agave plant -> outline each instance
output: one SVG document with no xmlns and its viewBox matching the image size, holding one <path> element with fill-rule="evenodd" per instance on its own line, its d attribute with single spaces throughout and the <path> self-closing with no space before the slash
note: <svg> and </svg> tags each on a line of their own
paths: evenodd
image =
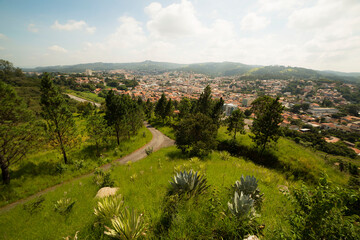
<svg viewBox="0 0 360 240">
<path fill-rule="evenodd" d="M 107 231 L 103 232 L 107 235 L 114 238 L 123 240 L 136 239 L 140 238 L 146 234 L 146 225 L 143 218 L 143 214 L 138 215 L 136 211 L 134 210 L 124 209 L 124 210 L 120 215 L 115 217 L 116 218 L 111 219 L 113 229 L 106 226 L 105 227 Z"/>
<path fill-rule="evenodd" d="M 235 192 L 231 202 L 228 202 L 228 207 L 231 213 L 235 216 L 240 219 L 243 219 L 247 217 L 253 212 L 254 212 L 253 206 L 254 204 L 254 200 L 248 195 L 243 194 L 241 191 L 240 196 L 236 190 Z"/>
<path fill-rule="evenodd" d="M 240 196 L 242 192 L 245 195 L 247 195 L 252 198 L 257 206 L 260 206 L 262 199 L 263 194 L 261 194 L 259 189 L 258 188 L 258 180 L 253 176 L 246 176 L 245 179 L 243 175 L 242 174 L 240 181 L 236 181 L 234 185 L 233 186 L 234 189 Z"/>
<path fill-rule="evenodd" d="M 198 171 L 194 173 L 191 169 L 188 173 L 185 169 L 185 171 L 177 173 L 172 179 L 172 182 L 170 182 L 171 186 L 170 194 L 176 194 L 176 193 L 180 194 L 187 193 L 191 196 L 202 193 L 204 191 L 208 188 L 206 179 L 201 176 L 198 175 Z"/>
<path fill-rule="evenodd" d="M 55 211 L 59 212 L 61 214 L 66 214 L 70 212 L 72 208 L 75 203 L 76 202 L 71 200 L 73 199 L 69 198 L 61 198 L 55 203 L 54 208 L 55 206 Z"/>
<path fill-rule="evenodd" d="M 122 212 L 123 205 L 124 203 L 121 195 L 116 195 L 118 196 L 109 196 L 102 199 L 98 202 L 97 206 L 94 210 L 94 214 L 98 217 L 100 221 L 104 222 L 105 221 L 110 220 L 115 217 L 120 215 Z"/>
</svg>

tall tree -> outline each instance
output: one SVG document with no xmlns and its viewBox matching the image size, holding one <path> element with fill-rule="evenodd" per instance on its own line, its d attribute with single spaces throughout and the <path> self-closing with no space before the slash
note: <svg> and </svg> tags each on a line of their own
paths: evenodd
<svg viewBox="0 0 360 240">
<path fill-rule="evenodd" d="M 96 155 L 100 157 L 100 148 L 101 144 L 105 141 L 106 137 L 108 134 L 108 129 L 106 121 L 99 113 L 96 108 L 88 115 L 86 122 L 86 129 L 89 136 L 92 141 L 94 141 L 96 149 Z"/>
<path fill-rule="evenodd" d="M 224 101 L 221 97 L 220 99 L 216 101 L 213 108 L 211 113 L 211 117 L 219 129 L 220 126 L 221 118 L 223 115 L 224 109 L 223 111 Z"/>
<path fill-rule="evenodd" d="M 251 130 L 254 136 L 251 136 L 252 140 L 256 145 L 262 154 L 266 147 L 272 142 L 277 142 L 280 133 L 279 128 L 279 124 L 283 121 L 282 113 L 284 108 L 279 101 L 279 98 L 274 99 L 268 96 L 263 96 L 256 99 L 252 104 L 252 112 L 256 115 L 252 125 Z"/>
<path fill-rule="evenodd" d="M 244 128 L 245 124 L 244 120 L 245 116 L 243 112 L 240 110 L 238 109 L 232 112 L 232 113 L 227 120 L 228 124 L 228 125 L 227 129 L 230 134 L 233 133 L 233 137 L 234 141 L 236 139 L 236 135 L 237 133 L 244 134 L 245 132 Z"/>
<path fill-rule="evenodd" d="M 154 105 L 153 104 L 150 100 L 151 99 L 147 99 L 146 104 L 145 102 L 144 112 L 146 116 L 147 119 L 150 119 L 152 117 L 154 109 Z"/>
<path fill-rule="evenodd" d="M 49 75 L 50 74 L 45 73 L 41 80 L 41 97 L 40 104 L 42 108 L 42 117 L 46 120 L 47 126 L 46 130 L 51 145 L 56 148 L 62 153 L 65 164 L 69 163 L 68 162 L 67 155 L 67 151 L 76 145 L 77 139 L 77 135 L 75 122 L 72 114 L 69 110 L 67 105 L 63 97 L 57 88 L 53 83 Z"/>
<path fill-rule="evenodd" d="M 179 111 L 179 118 L 181 119 L 185 117 L 190 114 L 192 106 L 192 105 L 191 101 L 188 98 L 184 97 L 186 98 L 182 98 L 180 102 L 178 107 Z"/>
<path fill-rule="evenodd" d="M 166 105 L 165 110 L 165 116 L 167 117 L 171 117 L 173 116 L 174 106 L 172 102 L 172 99 L 170 98 Z"/>
<path fill-rule="evenodd" d="M 39 142 L 39 129 L 34 125 L 32 113 L 27 108 L 27 107 L 22 100 L 10 86 L 0 81 L 0 165 L 2 176 L 2 180 L 4 184 L 10 184 L 10 176 L 9 167 L 23 159 L 23 158 L 30 149 Z"/>
<path fill-rule="evenodd" d="M 190 153 L 190 155 L 204 156 L 208 155 L 211 150 L 215 148 L 217 144 L 216 140 L 217 130 L 217 126 L 213 122 L 211 118 L 201 113 L 193 114 L 180 121 L 175 132 L 176 142 L 177 147 L 185 153 Z"/>
<path fill-rule="evenodd" d="M 113 91 L 109 91 L 106 97 L 106 105 L 105 118 L 107 121 L 109 126 L 112 126 L 115 132 L 115 133 L 117 140 L 117 144 L 120 145 L 120 133 L 122 125 L 122 121 L 123 117 L 125 114 L 125 110 L 122 102 L 119 96 L 116 96 Z"/>
<path fill-rule="evenodd" d="M 208 116 L 210 116 L 212 112 L 212 100 L 211 89 L 209 85 L 207 85 L 204 90 L 201 94 L 198 100 L 197 105 L 197 112 L 199 112 Z"/>
<path fill-rule="evenodd" d="M 155 115 L 159 118 L 160 118 L 164 121 L 166 116 L 166 112 L 165 112 L 166 110 L 167 100 L 165 95 L 164 92 L 161 96 L 161 97 L 157 103 L 155 107 Z"/>
</svg>

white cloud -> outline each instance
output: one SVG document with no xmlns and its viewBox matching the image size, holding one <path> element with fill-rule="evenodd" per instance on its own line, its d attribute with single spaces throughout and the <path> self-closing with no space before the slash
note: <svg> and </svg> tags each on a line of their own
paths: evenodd
<svg viewBox="0 0 360 240">
<path fill-rule="evenodd" d="M 263 29 L 269 25 L 270 24 L 270 20 L 265 17 L 261 16 L 259 16 L 255 13 L 251 12 L 253 13 L 249 13 L 242 19 L 241 24 L 241 28 L 242 30 L 255 31 Z"/>
<path fill-rule="evenodd" d="M 85 21 L 81 20 L 82 21 L 68 20 L 66 24 L 61 24 L 56 20 L 54 24 L 52 26 L 53 29 L 68 31 L 72 31 L 79 30 L 85 31 L 91 34 L 95 32 L 96 28 L 97 27 L 90 27 Z"/>
<path fill-rule="evenodd" d="M 155 2 L 151 4 L 145 8 L 145 13 L 151 18 L 147 23 L 147 27 L 151 34 L 155 36 L 162 37 L 179 37 L 198 33 L 203 31 L 204 29 L 201 23 L 196 16 L 194 7 L 193 7 L 192 3 L 186 0 L 182 0 L 181 3 L 175 3 L 170 5 L 166 7 L 162 7 L 160 3 Z"/>
<path fill-rule="evenodd" d="M 0 39 L 4 39 L 3 40 L 7 39 L 7 36 L 1 33 L 0 34 Z"/>
<path fill-rule="evenodd" d="M 303 5 L 307 0 L 300 0 L 302 1 L 296 0 L 259 0 L 258 3 L 257 2 L 259 12 L 281 12 L 290 11 L 295 9 Z"/>
<path fill-rule="evenodd" d="M 68 52 L 66 49 L 57 45 L 52 45 L 54 46 L 50 46 L 48 49 L 55 52 L 66 53 Z"/>
<path fill-rule="evenodd" d="M 27 29 L 28 29 L 29 32 L 37 33 L 39 30 L 35 25 L 36 24 L 29 24 Z"/>
</svg>

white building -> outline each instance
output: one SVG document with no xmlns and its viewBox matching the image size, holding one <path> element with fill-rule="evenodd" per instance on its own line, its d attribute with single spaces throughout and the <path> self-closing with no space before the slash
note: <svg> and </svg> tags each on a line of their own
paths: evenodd
<svg viewBox="0 0 360 240">
<path fill-rule="evenodd" d="M 224 104 L 223 108 L 224 108 L 225 117 L 226 116 L 230 116 L 232 112 L 238 109 L 237 105 L 231 104 Z"/>
</svg>

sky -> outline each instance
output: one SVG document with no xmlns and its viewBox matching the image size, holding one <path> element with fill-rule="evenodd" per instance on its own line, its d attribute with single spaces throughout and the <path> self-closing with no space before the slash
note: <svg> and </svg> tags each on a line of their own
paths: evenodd
<svg viewBox="0 0 360 240">
<path fill-rule="evenodd" d="M 166 1 L 136 0 L 0 0 L 0 59 L 8 60 L 18 67 L 27 67 L 75 64 L 97 62 L 138 62 L 146 60 L 181 63 L 218 62 L 227 61 L 258 65 L 279 65 L 303 67 L 320 70 L 331 70 L 347 72 L 360 72 L 360 0 L 199 0 L 170 0 Z"/>
</svg>

